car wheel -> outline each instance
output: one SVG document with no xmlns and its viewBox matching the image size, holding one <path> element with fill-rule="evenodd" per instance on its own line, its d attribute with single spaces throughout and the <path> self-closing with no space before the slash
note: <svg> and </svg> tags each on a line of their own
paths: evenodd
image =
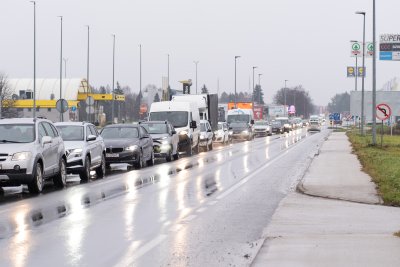
<svg viewBox="0 0 400 267">
<path fill-rule="evenodd" d="M 191 141 L 188 148 L 187 149 L 186 153 L 188 156 L 192 156 L 194 151 L 193 150 L 192 145 L 193 147 L 193 142 Z"/>
<path fill-rule="evenodd" d="M 101 178 L 105 176 L 106 170 L 106 162 L 104 154 L 102 154 L 102 159 L 101 164 L 96 170 L 96 172 L 97 178 Z"/>
<path fill-rule="evenodd" d="M 80 179 L 83 181 L 88 181 L 90 177 L 90 171 L 91 163 L 89 155 L 88 154 L 85 158 L 84 169 L 83 171 L 79 173 Z"/>
<path fill-rule="evenodd" d="M 105 166 L 108 171 L 109 169 L 110 171 L 111 167 L 110 163 L 106 163 Z"/>
<path fill-rule="evenodd" d="M 209 151 L 213 150 L 213 143 L 211 141 L 210 146 L 209 150 L 211 150 Z"/>
<path fill-rule="evenodd" d="M 33 180 L 28 184 L 28 189 L 30 193 L 32 193 L 37 194 L 41 192 L 43 188 L 43 182 L 44 184 L 43 178 L 43 174 L 42 167 L 40 163 L 37 163 L 35 167 Z"/>
<path fill-rule="evenodd" d="M 173 161 L 172 160 L 172 149 L 171 149 L 166 157 L 166 161 L 169 162 Z"/>
<path fill-rule="evenodd" d="M 177 149 L 176 154 L 173 155 L 173 159 L 176 160 L 180 159 L 179 158 L 179 153 Z"/>
<path fill-rule="evenodd" d="M 59 188 L 63 188 L 66 184 L 66 178 L 67 174 L 66 169 L 66 163 L 64 158 L 63 157 L 60 161 L 59 166 L 59 173 L 55 176 L 53 178 L 53 182 L 55 186 Z"/>
<path fill-rule="evenodd" d="M 154 166 L 155 162 L 154 157 L 154 152 L 151 153 L 151 158 L 146 162 L 147 166 Z"/>
<path fill-rule="evenodd" d="M 134 167 L 137 169 L 141 169 L 143 167 L 142 154 L 143 153 L 140 153 L 138 159 L 138 160 L 135 164 L 134 162 Z"/>
</svg>

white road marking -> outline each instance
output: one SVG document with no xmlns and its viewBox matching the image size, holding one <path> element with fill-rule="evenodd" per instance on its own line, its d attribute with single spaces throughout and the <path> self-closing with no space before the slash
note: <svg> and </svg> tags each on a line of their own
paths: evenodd
<svg viewBox="0 0 400 267">
<path fill-rule="evenodd" d="M 204 207 L 200 208 L 196 211 L 199 213 L 201 213 L 205 211 L 206 210 L 208 209 Z"/>
<path fill-rule="evenodd" d="M 212 206 L 218 203 L 218 201 L 212 201 L 208 203 L 208 205 Z"/>
<path fill-rule="evenodd" d="M 172 232 L 177 232 L 183 228 L 183 225 L 179 224 L 177 224 L 175 225 L 170 228 L 171 233 Z"/>
<path fill-rule="evenodd" d="M 182 221 L 186 222 L 190 222 L 191 221 L 197 217 L 197 215 L 193 215 L 195 214 L 188 216 L 183 219 Z"/>
<path fill-rule="evenodd" d="M 117 265 L 120 266 L 133 266 L 135 261 L 154 248 L 163 242 L 167 237 L 167 235 L 160 235 L 158 236 L 142 246 L 137 250 L 135 250 L 132 256 L 130 259 L 125 261 L 120 264 Z"/>
</svg>

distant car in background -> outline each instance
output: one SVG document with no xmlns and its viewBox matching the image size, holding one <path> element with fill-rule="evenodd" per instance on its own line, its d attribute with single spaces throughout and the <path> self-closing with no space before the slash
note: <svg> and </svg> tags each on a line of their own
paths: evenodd
<svg viewBox="0 0 400 267">
<path fill-rule="evenodd" d="M 167 121 L 148 121 L 146 122 L 141 122 L 140 125 L 144 127 L 153 139 L 153 144 L 154 156 L 157 158 L 165 158 L 167 162 L 173 161 L 171 159 L 177 160 L 179 157 L 178 144 L 179 146 L 179 137 L 172 124 Z"/>
<path fill-rule="evenodd" d="M 284 129 L 281 121 L 272 121 L 271 124 L 271 129 L 272 133 L 280 134 L 284 132 Z"/>
<path fill-rule="evenodd" d="M 231 136 L 230 138 L 228 126 L 226 122 L 218 122 L 218 131 L 217 129 L 214 133 L 214 140 L 212 140 L 216 143 L 228 144 L 231 140 Z"/>
<path fill-rule="evenodd" d="M 310 120 L 308 131 L 316 131 L 320 132 L 321 130 L 321 126 L 319 122 L 314 120 L 312 120 L 311 122 Z"/>
<path fill-rule="evenodd" d="M 292 129 L 292 125 L 291 123 L 287 117 L 280 117 L 276 118 L 276 121 L 280 121 L 283 127 L 284 132 L 285 132 L 289 133 Z"/>
<path fill-rule="evenodd" d="M 271 127 L 268 121 L 260 120 L 255 122 L 254 126 L 255 136 L 268 136 L 272 135 L 272 132 Z"/>
<path fill-rule="evenodd" d="M 206 120 L 200 120 L 200 148 L 202 148 L 208 151 L 213 149 L 213 134 L 210 123 Z"/>
<path fill-rule="evenodd" d="M 112 163 L 126 163 L 132 165 L 137 169 L 142 168 L 147 162 L 147 166 L 151 166 L 154 165 L 154 161 L 153 142 L 151 137 L 143 126 L 136 124 L 116 124 L 112 125 L 108 125 L 101 130 L 101 135 L 104 140 L 106 147 L 106 167 L 109 168 Z"/>
</svg>

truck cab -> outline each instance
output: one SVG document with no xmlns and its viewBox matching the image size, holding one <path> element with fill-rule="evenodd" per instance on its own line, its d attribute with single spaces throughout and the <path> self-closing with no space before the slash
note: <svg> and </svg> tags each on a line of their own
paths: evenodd
<svg viewBox="0 0 400 267">
<path fill-rule="evenodd" d="M 150 108 L 149 121 L 169 121 L 174 127 L 176 131 L 179 135 L 179 152 L 184 152 L 188 155 L 191 155 L 195 152 L 199 152 L 200 128 L 200 119 L 199 110 L 196 103 L 192 102 L 182 102 L 164 101 L 162 102 L 157 102 L 152 104 Z"/>
</svg>

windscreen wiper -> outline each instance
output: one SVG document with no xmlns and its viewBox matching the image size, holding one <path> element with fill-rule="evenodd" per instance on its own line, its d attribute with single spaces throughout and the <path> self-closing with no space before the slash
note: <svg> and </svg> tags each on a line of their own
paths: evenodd
<svg viewBox="0 0 400 267">
<path fill-rule="evenodd" d="M 4 140 L 0 140 L 1 143 L 23 143 L 18 141 Z"/>
</svg>

